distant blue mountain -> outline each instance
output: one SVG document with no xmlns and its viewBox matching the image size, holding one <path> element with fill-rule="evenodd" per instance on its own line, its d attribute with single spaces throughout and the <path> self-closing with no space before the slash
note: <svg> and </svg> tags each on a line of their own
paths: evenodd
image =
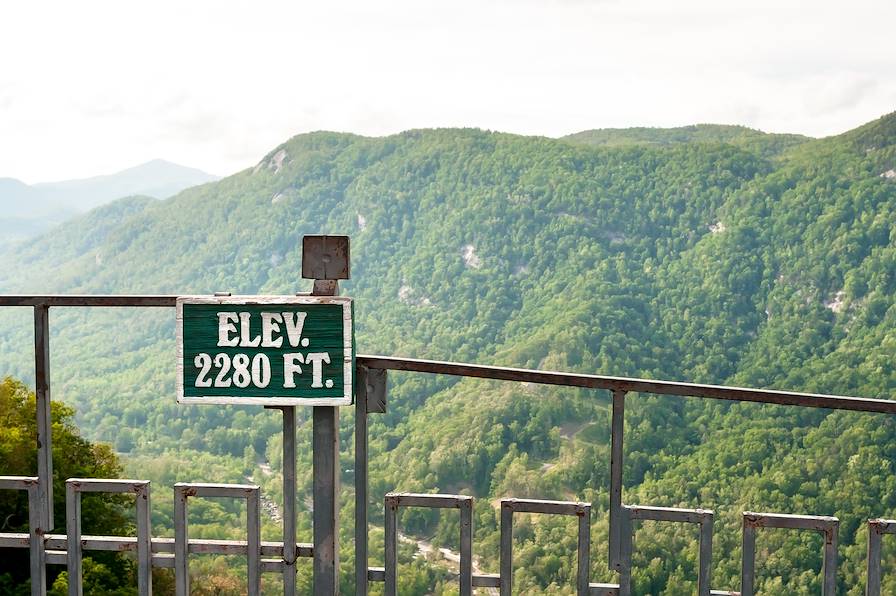
<svg viewBox="0 0 896 596">
<path fill-rule="evenodd" d="M 0 245 L 27 238 L 44 231 L 72 216 L 122 197 L 138 195 L 161 199 L 172 196 L 187 188 L 218 180 L 218 176 L 160 159 L 156 159 L 113 174 L 85 178 L 29 185 L 14 178 L 0 178 Z"/>
</svg>

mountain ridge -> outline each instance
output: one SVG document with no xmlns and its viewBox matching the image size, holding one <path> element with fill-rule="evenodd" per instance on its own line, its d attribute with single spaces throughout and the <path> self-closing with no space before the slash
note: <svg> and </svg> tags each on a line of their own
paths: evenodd
<svg viewBox="0 0 896 596">
<path fill-rule="evenodd" d="M 81 213 L 118 198 L 140 195 L 163 199 L 173 195 L 185 188 L 217 180 L 217 176 L 161 159 L 156 159 L 110 174 L 77 179 L 40 183 L 30 185 L 13 178 L 0 178 L 0 230 L 3 234 L 0 246 L 13 242 L 26 240 L 51 229 L 77 214 Z"/>
<path fill-rule="evenodd" d="M 883 176 L 896 146 L 890 116 L 842 135 L 769 148 L 761 143 L 691 142 L 600 146 L 470 129 L 423 130 L 376 138 L 324 132 L 296 136 L 274 148 L 253 168 L 161 201 L 134 199 L 114 203 L 0 257 L 3 292 L 142 293 L 295 293 L 309 283 L 298 279 L 301 236 L 314 232 L 352 235 L 353 278 L 340 285 L 356 302 L 358 351 L 551 369 L 880 397 L 896 396 L 892 354 L 896 344 L 896 182 Z M 717 510 L 715 586 L 732 588 L 737 580 L 740 511 L 760 509 L 841 517 L 842 592 L 853 594 L 861 583 L 864 520 L 896 510 L 896 424 L 885 418 L 842 412 L 632 395 L 626 406 L 626 502 Z M 384 490 L 428 492 L 456 489 L 476 496 L 476 550 L 490 567 L 497 565 L 497 519 L 488 502 L 502 496 L 578 499 L 594 503 L 594 544 L 607 544 L 608 467 L 607 396 L 594 392 L 401 374 L 390 376 L 389 413 L 371 420 L 371 500 L 379 508 Z M 53 312 L 54 395 L 76 406 L 84 433 L 173 463 L 208 451 L 223 462 L 278 461 L 277 421 L 256 409 L 177 407 L 173 397 L 173 318 L 169 312 L 89 312 L 61 309 Z M 694 543 L 670 528 L 643 527 L 635 557 L 636 593 L 691 594 Z M 527 523 L 519 538 L 519 593 L 561 592 L 576 572 L 563 553 L 574 552 L 574 535 L 550 520 Z M 798 537 L 770 532 L 767 548 L 792 555 L 773 562 L 759 584 L 769 593 L 817 594 L 821 549 L 806 549 Z M 31 341 L 30 317 L 0 311 L 1 372 L 30 377 L 31 356 L 15 348 Z M 456 521 L 432 516 L 403 516 L 404 527 L 444 544 L 456 539 Z M 307 490 L 312 476 L 308 454 L 299 455 L 299 490 Z M 604 552 L 596 553 L 593 578 L 609 581 Z M 302 414 L 300 439 L 310 436 L 307 415 Z M 137 457 L 138 472 L 157 469 Z"/>
</svg>

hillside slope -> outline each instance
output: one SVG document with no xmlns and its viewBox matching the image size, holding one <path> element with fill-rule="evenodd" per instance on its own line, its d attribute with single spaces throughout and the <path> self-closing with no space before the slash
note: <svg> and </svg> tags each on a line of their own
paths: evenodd
<svg viewBox="0 0 896 596">
<path fill-rule="evenodd" d="M 839 137 L 772 144 L 736 142 L 743 131 L 664 144 L 623 143 L 599 146 L 470 130 L 411 131 L 382 139 L 331 133 L 301 135 L 274 149 L 256 167 L 163 201 L 132 200 L 111 205 L 2 256 L 2 292 L 291 293 L 306 286 L 297 279 L 303 233 L 346 233 L 352 235 L 353 278 L 342 288 L 357 299 L 358 351 L 546 368 L 889 397 L 896 395 L 892 357 L 896 344 L 896 178 L 896 116 L 890 115 Z M 842 592 L 861 594 L 864 518 L 894 514 L 893 421 L 879 417 L 633 395 L 627 414 L 626 501 L 648 504 L 714 507 L 719 513 L 715 588 L 733 588 L 738 574 L 739 512 L 748 509 L 841 515 Z M 495 566 L 497 521 L 488 501 L 503 495 L 580 498 L 595 502 L 593 577 L 610 579 L 605 562 L 608 449 L 606 395 L 409 375 L 393 375 L 388 414 L 371 425 L 373 510 L 386 490 L 461 490 L 478 496 L 476 546 L 487 565 Z M 173 314 L 149 310 L 143 312 L 53 311 L 54 396 L 77 406 L 79 423 L 92 438 L 116 441 L 119 449 L 187 457 L 184 447 L 234 458 L 277 457 L 277 419 L 256 409 L 177 407 L 173 397 Z M 691 593 L 695 562 L 693 537 L 674 529 L 647 526 L 638 533 L 637 593 Z M 558 590 L 574 577 L 573 534 L 546 520 L 521 531 L 518 586 L 527 594 Z M 801 536 L 780 533 L 762 537 L 783 555 L 770 555 L 759 583 L 767 593 L 817 594 L 821 547 Z M 30 377 L 30 312 L 0 312 L 0 372 Z M 405 518 L 406 527 L 451 544 L 457 522 L 418 515 Z M 310 456 L 300 455 L 301 483 L 310 484 Z"/>
</svg>

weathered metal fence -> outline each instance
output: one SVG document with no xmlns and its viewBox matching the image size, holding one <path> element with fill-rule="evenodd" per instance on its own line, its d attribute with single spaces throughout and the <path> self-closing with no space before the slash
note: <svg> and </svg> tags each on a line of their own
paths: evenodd
<svg viewBox="0 0 896 596">
<path fill-rule="evenodd" d="M 460 510 L 460 594 L 469 596 L 476 587 L 499 588 L 502 596 L 513 594 L 513 514 L 517 512 L 578 517 L 578 535 L 576 584 L 578 595 L 627 595 L 631 593 L 633 521 L 644 520 L 698 525 L 700 533 L 697 586 L 699 595 L 753 595 L 756 528 L 785 528 L 816 531 L 824 535 L 823 594 L 831 596 L 836 588 L 838 519 L 831 517 L 744 512 L 742 574 L 740 590 L 712 590 L 713 511 L 657 507 L 624 504 L 622 492 L 624 407 L 627 394 L 643 393 L 891 414 L 896 414 L 896 401 L 764 390 L 376 356 L 358 356 L 355 409 L 355 561 L 356 595 L 367 595 L 369 582 L 384 582 L 386 595 L 397 594 L 396 516 L 399 507 L 451 508 Z M 506 498 L 500 501 L 500 574 L 473 573 L 473 497 L 461 495 L 388 493 L 384 502 L 386 532 L 384 568 L 368 567 L 368 416 L 385 412 L 387 370 L 471 377 L 611 391 L 612 398 L 608 566 L 620 576 L 617 584 L 590 583 L 591 504 Z M 131 551 L 137 553 L 139 594 L 151 594 L 151 567 L 174 568 L 178 594 L 189 594 L 188 554 L 236 554 L 248 557 L 248 594 L 258 594 L 261 573 L 282 574 L 286 594 L 295 594 L 297 558 L 313 558 L 315 594 L 338 594 L 338 411 L 334 408 L 314 408 L 314 543 L 296 543 L 295 406 L 277 406 L 283 413 L 284 542 L 261 542 L 259 531 L 259 487 L 252 485 L 198 484 L 180 483 L 175 486 L 175 538 L 152 537 L 150 526 L 150 482 L 139 480 L 97 479 L 68 479 L 66 499 L 66 534 L 53 534 L 50 393 L 49 308 L 66 307 L 175 307 L 176 296 L 0 296 L 0 306 L 32 307 L 34 314 L 38 447 L 37 477 L 0 476 L 0 490 L 28 491 L 29 533 L 0 533 L 0 547 L 30 548 L 32 594 L 46 594 L 46 565 L 66 565 L 70 575 L 69 594 L 81 595 L 80 569 L 83 550 Z M 187 538 L 187 499 L 192 496 L 246 499 L 249 509 L 246 541 Z M 132 493 L 137 498 L 137 537 L 81 535 L 80 494 L 84 492 Z M 866 595 L 879 596 L 881 583 L 881 536 L 896 533 L 895 520 L 871 519 L 869 529 Z M 335 293 L 336 284 L 315 282 L 315 291 Z"/>
</svg>

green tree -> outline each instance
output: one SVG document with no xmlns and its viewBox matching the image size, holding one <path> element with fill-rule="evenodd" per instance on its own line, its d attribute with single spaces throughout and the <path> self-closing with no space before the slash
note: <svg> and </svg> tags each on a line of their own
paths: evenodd
<svg viewBox="0 0 896 596">
<path fill-rule="evenodd" d="M 92 443 L 82 438 L 72 422 L 73 410 L 58 402 L 51 402 L 54 475 L 54 523 L 56 528 L 65 528 L 65 479 L 72 477 L 117 478 L 122 469 L 117 458 L 107 445 Z M 0 383 L 0 459 L 3 475 L 37 476 L 36 415 L 35 394 L 19 381 L 7 376 Z M 117 553 L 92 553 L 84 558 L 84 593 L 112 595 L 133 593 L 134 567 L 132 561 Z M 133 535 L 132 525 L 128 523 L 126 502 L 118 495 L 83 495 L 82 502 L 82 522 L 85 532 L 96 534 Z M 10 549 L 9 553 L 0 558 L 0 586 L 14 593 L 27 593 L 29 581 L 28 549 Z M 0 496 L 0 515 L 5 531 L 28 532 L 28 502 L 24 491 L 1 491 Z M 67 577 L 54 566 L 50 566 L 48 579 L 48 584 L 54 592 L 66 589 Z"/>
</svg>

